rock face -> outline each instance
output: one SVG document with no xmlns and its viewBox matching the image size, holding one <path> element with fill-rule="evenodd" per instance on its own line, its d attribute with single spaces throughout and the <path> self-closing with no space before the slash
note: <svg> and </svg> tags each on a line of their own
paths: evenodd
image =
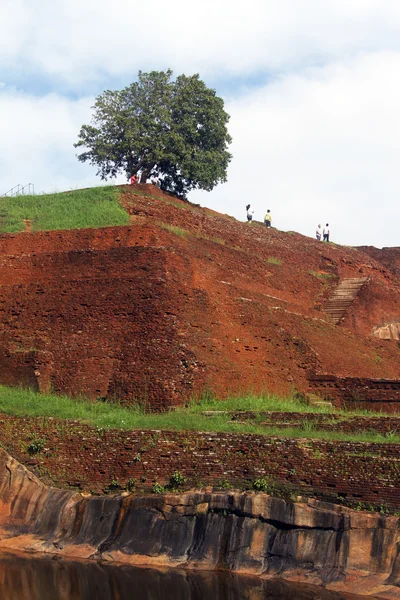
<svg viewBox="0 0 400 600">
<path fill-rule="evenodd" d="M 400 322 L 393 322 L 395 323 L 390 323 L 383 326 L 374 328 L 373 333 L 375 337 L 379 339 L 392 340 L 400 340 Z"/>
<path fill-rule="evenodd" d="M 79 494 L 47 487 L 6 453 L 0 449 L 0 547 L 51 553 L 74 557 L 91 558 L 135 564 L 160 565 L 214 570 L 225 569 L 271 577 L 278 575 L 283 578 L 323 585 L 331 589 L 395 599 L 400 595 L 399 519 L 395 517 L 381 517 L 374 514 L 362 513 L 311 500 L 293 503 L 261 494 L 235 494 L 191 493 L 141 497 L 83 497 Z"/>
</svg>

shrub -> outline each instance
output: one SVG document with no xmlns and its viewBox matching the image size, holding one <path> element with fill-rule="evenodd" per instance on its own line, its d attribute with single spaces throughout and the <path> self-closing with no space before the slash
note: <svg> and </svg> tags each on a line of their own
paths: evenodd
<svg viewBox="0 0 400 600">
<path fill-rule="evenodd" d="M 153 493 L 157 494 L 161 494 L 165 493 L 165 487 L 157 482 L 155 482 L 152 489 Z"/>
<path fill-rule="evenodd" d="M 107 487 L 108 487 L 108 490 L 113 491 L 120 489 L 121 486 L 120 485 L 118 480 L 117 479 L 113 479 Z"/>
<path fill-rule="evenodd" d="M 231 487 L 232 487 L 228 480 L 226 479 L 222 479 L 217 482 L 217 486 L 218 488 L 227 489 Z"/>
<path fill-rule="evenodd" d="M 175 471 L 170 478 L 169 485 L 172 489 L 182 486 L 187 480 L 187 478 L 179 471 Z"/>
<path fill-rule="evenodd" d="M 253 483 L 253 489 L 256 491 L 264 492 L 266 493 L 270 493 L 272 489 L 272 487 L 270 483 L 264 478 L 259 478 L 261 479 L 256 479 Z"/>
<path fill-rule="evenodd" d="M 45 440 L 38 438 L 36 438 L 30 442 L 27 447 L 26 450 L 30 455 L 33 455 L 41 452 L 45 446 Z"/>
<path fill-rule="evenodd" d="M 129 478 L 127 482 L 126 481 L 126 486 L 125 486 L 127 491 L 132 492 L 134 489 L 137 483 L 137 479 L 135 478 Z"/>
</svg>

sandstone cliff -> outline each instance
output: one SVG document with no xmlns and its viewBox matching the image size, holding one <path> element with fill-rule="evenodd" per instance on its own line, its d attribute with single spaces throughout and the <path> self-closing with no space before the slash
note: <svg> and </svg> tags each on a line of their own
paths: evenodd
<svg viewBox="0 0 400 600">
<path fill-rule="evenodd" d="M 192 493 L 142 497 L 83 497 L 79 494 L 45 487 L 37 478 L 0 449 L 0 547 L 49 553 L 72 557 L 91 558 L 140 565 L 159 565 L 203 569 L 227 569 L 269 577 L 278 575 L 283 578 L 323 585 L 332 590 L 343 590 L 393 599 L 399 597 L 400 571 L 399 543 L 400 531 L 398 518 L 357 512 L 316 501 L 290 503 L 262 494 L 234 494 Z"/>
</svg>

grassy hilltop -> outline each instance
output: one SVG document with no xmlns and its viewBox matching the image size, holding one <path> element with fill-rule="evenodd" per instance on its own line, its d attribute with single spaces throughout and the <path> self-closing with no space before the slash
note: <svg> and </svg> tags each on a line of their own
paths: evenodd
<svg viewBox="0 0 400 600">
<path fill-rule="evenodd" d="M 0 233 L 13 233 L 25 230 L 24 219 L 31 219 L 31 231 L 89 228 L 124 225 L 128 224 L 129 218 L 127 214 L 118 202 L 119 192 L 115 186 L 106 186 L 65 192 L 40 195 L 23 195 L 15 197 L 0 197 Z"/>
</svg>

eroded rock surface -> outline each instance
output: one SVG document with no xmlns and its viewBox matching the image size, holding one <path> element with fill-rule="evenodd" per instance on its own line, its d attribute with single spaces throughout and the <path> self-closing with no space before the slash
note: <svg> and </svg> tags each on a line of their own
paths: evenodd
<svg viewBox="0 0 400 600">
<path fill-rule="evenodd" d="M 374 514 L 358 512 L 313 500 L 294 503 L 262 494 L 215 493 L 189 493 L 142 497 L 84 497 L 76 493 L 47 487 L 4 451 L 0 449 L 0 547 L 51 553 L 72 557 L 91 558 L 135 564 L 160 565 L 213 570 L 227 569 L 270 577 L 278 575 L 287 579 L 325 585 L 330 589 L 395 599 L 400 597 L 399 521 L 397 517 L 381 517 Z"/>
</svg>

